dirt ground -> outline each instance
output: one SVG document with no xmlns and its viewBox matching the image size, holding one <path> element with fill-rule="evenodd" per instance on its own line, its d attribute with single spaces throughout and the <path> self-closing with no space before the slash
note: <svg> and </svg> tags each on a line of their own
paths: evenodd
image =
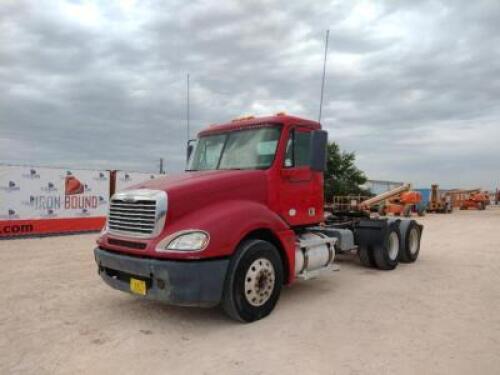
<svg viewBox="0 0 500 375">
<path fill-rule="evenodd" d="M 457 211 L 450 215 L 427 215 L 422 221 L 425 225 L 421 254 L 416 264 L 399 266 L 396 270 L 385 272 L 363 268 L 353 259 L 339 259 L 341 271 L 319 279 L 298 283 L 285 289 L 274 313 L 264 320 L 246 325 L 231 321 L 217 309 L 179 308 L 144 300 L 113 290 L 103 283 L 97 275 L 92 252 L 96 235 L 85 235 L 0 241 L 0 299 L 0 374 L 275 374 L 280 373 L 327 374 L 500 374 L 500 208 L 491 207 L 484 211 Z"/>
</svg>

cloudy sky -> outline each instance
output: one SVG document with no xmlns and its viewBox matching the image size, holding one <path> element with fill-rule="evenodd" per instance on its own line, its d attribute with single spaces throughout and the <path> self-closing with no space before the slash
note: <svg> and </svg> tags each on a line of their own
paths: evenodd
<svg viewBox="0 0 500 375">
<path fill-rule="evenodd" d="M 205 126 L 248 114 L 270 114 L 282 111 L 307 118 L 317 119 L 325 29 L 331 30 L 323 120 L 331 138 L 348 151 L 356 151 L 358 164 L 370 178 L 412 182 L 421 187 L 436 181 L 445 187 L 478 186 L 489 188 L 500 185 L 500 1 L 493 1 L 296 1 L 108 1 L 47 1 L 0 0 L 0 162 L 58 166 L 155 171 L 160 157 L 165 157 L 167 172 L 181 171 L 184 166 L 186 94 L 186 72 L 191 73 L 192 135 Z"/>
</svg>

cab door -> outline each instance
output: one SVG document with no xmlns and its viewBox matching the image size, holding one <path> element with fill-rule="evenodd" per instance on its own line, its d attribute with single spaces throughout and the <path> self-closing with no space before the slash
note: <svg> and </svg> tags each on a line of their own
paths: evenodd
<svg viewBox="0 0 500 375">
<path fill-rule="evenodd" d="M 298 226 L 317 223 L 321 221 L 323 198 L 323 178 L 322 174 L 312 170 L 310 165 L 311 155 L 311 144 L 312 129 L 297 126 L 289 132 L 284 162 L 280 172 L 280 190 L 279 194 L 280 208 L 280 214 L 287 223 L 292 226 Z"/>
</svg>

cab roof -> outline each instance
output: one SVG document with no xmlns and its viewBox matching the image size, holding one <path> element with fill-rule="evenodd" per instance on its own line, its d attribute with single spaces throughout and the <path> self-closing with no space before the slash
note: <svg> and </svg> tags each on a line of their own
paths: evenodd
<svg viewBox="0 0 500 375">
<path fill-rule="evenodd" d="M 197 136 L 201 136 L 237 130 L 241 130 L 246 128 L 250 128 L 266 124 L 281 124 L 285 126 L 300 125 L 308 127 L 312 129 L 320 129 L 321 125 L 318 122 L 294 116 L 279 113 L 279 114 L 269 116 L 257 117 L 249 116 L 235 119 L 230 122 L 219 124 L 210 125 L 209 127 L 199 132 Z"/>
</svg>

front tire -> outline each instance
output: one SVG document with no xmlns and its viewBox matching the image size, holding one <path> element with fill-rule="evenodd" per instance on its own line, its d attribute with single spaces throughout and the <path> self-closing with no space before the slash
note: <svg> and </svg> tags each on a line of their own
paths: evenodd
<svg viewBox="0 0 500 375">
<path fill-rule="evenodd" d="M 244 241 L 238 246 L 237 250 L 230 263 L 225 285 L 223 301 L 223 307 L 225 311 L 231 318 L 244 322 L 252 322 L 264 318 L 272 312 L 279 298 L 284 279 L 284 272 L 281 258 L 275 246 L 267 241 L 253 239 Z"/>
</svg>

